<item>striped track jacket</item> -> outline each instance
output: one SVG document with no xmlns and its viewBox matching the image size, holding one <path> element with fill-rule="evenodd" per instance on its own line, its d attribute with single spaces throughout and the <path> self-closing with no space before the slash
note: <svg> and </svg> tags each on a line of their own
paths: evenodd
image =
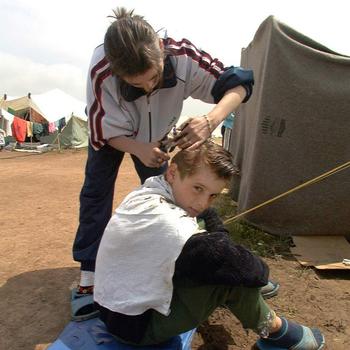
<svg viewBox="0 0 350 350">
<path fill-rule="evenodd" d="M 250 98 L 254 81 L 252 71 L 237 67 L 225 67 L 218 59 L 214 59 L 207 53 L 196 48 L 192 43 L 185 39 L 178 42 L 170 38 L 164 39 L 165 56 L 162 86 L 147 97 L 143 90 L 121 82 L 117 77 L 113 75 L 108 60 L 106 59 L 103 45 L 98 46 L 94 51 L 90 65 L 87 86 L 87 107 L 91 144 L 96 151 L 106 144 L 109 139 L 119 136 L 127 136 L 132 137 L 141 142 L 153 142 L 161 140 L 171 129 L 179 119 L 183 105 L 183 101 L 189 97 L 209 103 L 218 103 L 227 90 L 241 85 L 248 91 L 244 103 Z"/>
</svg>

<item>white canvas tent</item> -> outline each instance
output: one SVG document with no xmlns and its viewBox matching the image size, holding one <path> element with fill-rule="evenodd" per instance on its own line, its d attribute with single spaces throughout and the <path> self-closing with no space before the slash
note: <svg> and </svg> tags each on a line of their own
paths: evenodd
<svg viewBox="0 0 350 350">
<path fill-rule="evenodd" d="M 33 99 L 30 93 L 27 94 L 29 95 L 13 99 L 5 99 L 7 100 L 2 99 L 1 102 L 2 108 L 5 109 L 10 113 L 14 115 L 25 119 L 32 122 L 41 123 L 48 122 L 45 115 Z"/>
<path fill-rule="evenodd" d="M 85 110 L 86 104 L 83 102 L 58 89 L 54 89 L 42 94 L 34 95 L 34 98 L 47 118 L 49 122 L 57 121 L 64 117 L 66 120 L 66 126 L 62 129 L 61 133 L 56 132 L 48 136 L 39 138 L 42 143 L 46 143 L 57 144 L 61 147 L 66 148 L 80 148 L 88 146 L 88 134 L 87 117 L 85 114 Z"/>
<path fill-rule="evenodd" d="M 55 89 L 41 94 L 33 95 L 33 98 L 38 105 L 49 122 L 54 122 L 64 117 L 66 118 L 66 122 L 68 122 L 72 115 L 80 118 L 86 121 L 87 119 L 85 114 L 85 110 L 86 104 L 83 102 L 58 89 Z"/>
</svg>

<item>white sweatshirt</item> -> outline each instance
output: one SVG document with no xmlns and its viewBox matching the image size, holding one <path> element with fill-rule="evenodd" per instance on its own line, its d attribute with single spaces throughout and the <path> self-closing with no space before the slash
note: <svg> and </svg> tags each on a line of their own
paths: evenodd
<svg viewBox="0 0 350 350">
<path fill-rule="evenodd" d="M 105 230 L 97 255 L 95 277 L 94 298 L 97 303 L 113 311 L 129 315 L 138 315 L 149 309 L 153 309 L 167 316 L 170 312 L 170 305 L 173 289 L 172 279 L 175 267 L 175 262 L 187 240 L 198 231 L 197 219 L 189 217 L 185 211 L 173 204 L 174 200 L 171 188 L 163 176 L 147 178 L 146 183 L 128 195 L 116 210 Z"/>
</svg>

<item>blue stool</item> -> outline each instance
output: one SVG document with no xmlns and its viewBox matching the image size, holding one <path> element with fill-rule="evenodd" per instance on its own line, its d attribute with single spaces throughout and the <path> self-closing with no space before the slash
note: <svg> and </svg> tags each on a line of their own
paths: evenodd
<svg viewBox="0 0 350 350">
<path fill-rule="evenodd" d="M 136 350 L 149 350 L 153 349 L 164 350 L 191 350 L 191 342 L 195 329 L 174 337 L 162 345 L 156 346 L 146 346 L 142 347 L 129 345 L 118 342 L 113 336 L 109 334 L 103 322 L 97 318 L 79 322 L 70 322 L 59 336 L 59 337 L 47 350 Z"/>
</svg>

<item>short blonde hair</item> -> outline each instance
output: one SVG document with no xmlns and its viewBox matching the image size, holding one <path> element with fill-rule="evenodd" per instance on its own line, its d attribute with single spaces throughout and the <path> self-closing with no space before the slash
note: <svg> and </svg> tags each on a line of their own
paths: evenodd
<svg viewBox="0 0 350 350">
<path fill-rule="evenodd" d="M 175 163 L 177 165 L 181 178 L 193 175 L 200 170 L 203 165 L 208 166 L 221 180 L 230 181 L 233 175 L 237 173 L 237 171 L 233 163 L 232 155 L 221 146 L 210 140 L 205 142 L 198 148 L 196 150 L 190 151 L 186 149 L 180 151 L 172 158 L 171 163 Z"/>
</svg>

